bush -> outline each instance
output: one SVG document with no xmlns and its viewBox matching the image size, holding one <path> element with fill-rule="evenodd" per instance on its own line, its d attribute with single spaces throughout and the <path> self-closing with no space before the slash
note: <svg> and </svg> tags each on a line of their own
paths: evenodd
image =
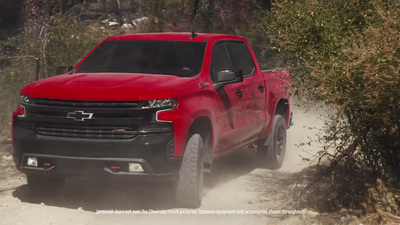
<svg viewBox="0 0 400 225">
<path fill-rule="evenodd" d="M 268 35 L 274 44 L 270 48 L 281 52 L 281 57 L 285 59 L 290 67 L 294 80 L 293 88 L 294 93 L 304 95 L 331 105 L 335 110 L 325 128 L 326 134 L 323 139 L 327 146 L 334 146 L 333 153 L 326 148 L 318 157 L 329 156 L 334 164 L 350 160 L 355 160 L 360 164 L 374 171 L 376 177 L 383 176 L 389 178 L 395 175 L 400 180 L 400 66 L 400 2 L 393 0 L 362 1 L 356 0 L 306 0 L 296 1 L 282 0 L 274 3 L 271 11 L 262 16 L 260 26 Z"/>
<path fill-rule="evenodd" d="M 4 50 L 0 56 L 0 82 L 1 86 L 0 93 L 2 97 L 0 101 L 0 106 L 2 109 L 0 117 L 0 126 L 9 128 L 11 113 L 19 99 L 19 90 L 25 85 L 39 79 L 54 76 L 56 67 L 62 65 L 75 65 L 94 47 L 102 40 L 108 36 L 113 35 L 111 31 L 100 29 L 96 24 L 90 25 L 85 25 L 78 22 L 76 17 L 66 14 L 57 13 L 48 17 L 44 24 L 26 30 L 21 32 L 17 35 L 9 38 L 6 41 L 0 42 L 0 48 Z"/>
</svg>

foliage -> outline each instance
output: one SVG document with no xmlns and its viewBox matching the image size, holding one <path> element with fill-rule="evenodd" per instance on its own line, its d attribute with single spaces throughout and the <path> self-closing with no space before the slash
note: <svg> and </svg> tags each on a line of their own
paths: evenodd
<svg viewBox="0 0 400 225">
<path fill-rule="evenodd" d="M 313 182 L 316 176 L 324 174 L 329 165 L 321 165 L 308 167 L 298 173 L 286 175 L 285 179 L 280 179 L 276 184 L 276 189 L 281 190 L 288 190 L 288 195 L 293 199 L 291 204 L 296 208 L 304 208 L 313 209 L 321 214 L 317 224 L 336 224 L 340 223 L 349 224 L 398 224 L 400 219 L 397 215 L 400 208 L 400 190 L 396 189 L 379 179 L 371 180 L 371 175 L 369 170 L 361 167 L 354 161 L 350 161 L 347 165 L 337 165 L 329 176 L 324 176 L 310 188 L 305 191 L 304 187 Z M 324 221 L 326 219 L 330 220 Z"/>
<path fill-rule="evenodd" d="M 9 126 L 10 116 L 19 97 L 19 90 L 25 85 L 38 79 L 49 77 L 55 75 L 55 70 L 57 66 L 64 65 L 75 65 L 97 44 L 106 37 L 111 35 L 111 31 L 101 29 L 96 26 L 88 26 L 79 23 L 74 16 L 57 13 L 47 17 L 37 29 L 27 29 L 12 37 L 7 40 L 0 43 L 0 48 L 3 49 L 0 59 L 0 82 L 2 86 L 0 93 L 2 97 L 0 101 L 0 106 L 2 109 L 0 117 L 1 119 L 0 124 Z"/>
<path fill-rule="evenodd" d="M 274 45 L 270 47 L 281 52 L 281 57 L 285 59 L 290 67 L 294 80 L 294 93 L 304 95 L 326 103 L 335 108 L 331 116 L 331 120 L 326 123 L 326 134 L 322 139 L 328 146 L 319 154 L 320 158 L 328 156 L 333 164 L 355 160 L 360 165 L 365 166 L 373 171 L 375 178 L 382 176 L 388 179 L 394 175 L 400 180 L 400 100 L 400 38 L 400 2 L 393 0 L 362 1 L 358 0 L 303 0 L 297 1 L 283 0 L 274 2 L 271 12 L 263 15 L 260 26 L 271 39 Z"/>
</svg>

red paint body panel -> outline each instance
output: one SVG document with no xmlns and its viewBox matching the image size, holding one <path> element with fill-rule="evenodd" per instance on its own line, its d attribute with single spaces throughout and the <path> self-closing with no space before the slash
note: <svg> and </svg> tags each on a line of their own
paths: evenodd
<svg viewBox="0 0 400 225">
<path fill-rule="evenodd" d="M 207 118 L 212 126 L 212 147 L 216 156 L 223 155 L 255 141 L 268 136 L 271 125 L 271 119 L 275 113 L 276 105 L 280 99 L 290 100 L 289 95 L 290 77 L 286 71 L 262 73 L 253 51 L 245 38 L 237 36 L 218 34 L 199 34 L 194 38 L 190 38 L 190 33 L 163 33 L 159 34 L 133 34 L 114 36 L 104 41 L 140 40 L 189 41 L 207 43 L 201 73 L 195 77 L 180 77 L 169 75 L 114 73 L 66 74 L 42 80 L 27 85 L 21 91 L 22 95 L 37 98 L 88 101 L 133 101 L 178 98 L 178 107 L 174 110 L 158 112 L 158 121 L 172 122 L 174 126 L 175 156 L 180 157 L 183 153 L 188 133 L 194 121 L 199 118 Z M 226 85 L 224 88 L 227 94 L 232 107 L 233 125 L 228 121 L 227 110 L 219 93 L 215 90 L 209 73 L 213 48 L 215 43 L 225 40 L 245 42 L 256 66 L 253 76 L 244 78 L 243 82 Z M 239 89 L 243 90 L 243 98 L 238 98 L 234 92 Z M 263 93 L 258 89 L 260 85 L 265 87 Z"/>
<path fill-rule="evenodd" d="M 28 85 L 21 90 L 21 94 L 31 97 L 38 98 L 72 100 L 115 101 L 128 101 L 147 100 L 173 98 L 172 92 L 175 86 L 186 83 L 196 78 L 180 78 L 175 76 L 159 75 L 133 74 L 123 73 L 107 74 L 94 73 L 90 74 L 61 75 L 38 81 Z"/>
<path fill-rule="evenodd" d="M 288 128 L 290 125 L 291 99 L 289 94 L 290 90 L 291 78 L 287 69 L 275 72 L 271 72 L 263 73 L 266 83 L 266 106 L 265 110 L 267 117 L 267 121 L 266 125 L 260 135 L 261 138 L 267 138 L 272 125 L 273 124 L 268 121 L 272 121 L 272 118 L 275 113 L 278 102 L 283 99 L 288 102 L 287 108 L 288 106 L 288 111 L 286 120 Z"/>
</svg>

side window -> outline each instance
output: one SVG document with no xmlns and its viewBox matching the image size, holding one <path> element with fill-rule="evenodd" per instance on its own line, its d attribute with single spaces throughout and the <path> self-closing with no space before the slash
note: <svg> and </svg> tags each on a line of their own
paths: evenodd
<svg viewBox="0 0 400 225">
<path fill-rule="evenodd" d="M 255 65 L 249 51 L 247 46 L 244 42 L 232 41 L 227 41 L 226 43 L 233 66 L 233 68 L 237 68 L 241 69 L 242 72 L 244 77 L 249 76 L 250 76 L 254 73 L 255 69 Z"/>
<path fill-rule="evenodd" d="M 210 71 L 210 75 L 213 82 L 216 82 L 218 73 L 221 69 L 232 68 L 232 65 L 224 42 L 219 42 L 214 45 L 214 46 L 212 54 Z"/>
</svg>

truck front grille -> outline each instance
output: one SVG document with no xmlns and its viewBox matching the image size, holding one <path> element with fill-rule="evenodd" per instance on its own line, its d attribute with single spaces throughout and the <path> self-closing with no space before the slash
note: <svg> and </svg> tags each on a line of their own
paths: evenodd
<svg viewBox="0 0 400 225">
<path fill-rule="evenodd" d="M 23 118 L 18 118 L 14 125 L 37 131 L 35 132 L 40 135 L 77 138 L 112 139 L 130 139 L 134 138 L 139 134 L 172 132 L 172 125 L 158 122 L 154 120 L 156 111 L 161 109 L 144 109 L 140 107 L 141 101 L 120 102 L 82 101 L 63 100 L 41 99 L 33 98 L 31 102 L 23 104 L 28 115 Z"/>
<path fill-rule="evenodd" d="M 42 135 L 51 136 L 67 137 L 82 138 L 89 138 L 110 139 L 131 139 L 137 135 L 137 131 L 131 128 L 123 127 L 68 127 L 60 125 L 42 125 L 35 128 L 38 134 Z"/>
<path fill-rule="evenodd" d="M 34 99 L 34 104 L 38 105 L 49 106 L 60 106 L 64 107 L 81 108 L 136 108 L 138 107 L 140 102 L 134 101 L 123 101 L 119 102 L 111 101 L 81 101 L 63 100 L 41 99 Z"/>
</svg>

